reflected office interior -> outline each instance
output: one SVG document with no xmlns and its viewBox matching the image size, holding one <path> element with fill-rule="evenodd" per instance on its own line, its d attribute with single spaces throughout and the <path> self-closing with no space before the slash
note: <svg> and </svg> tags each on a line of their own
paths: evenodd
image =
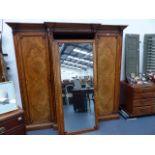
<svg viewBox="0 0 155 155">
<path fill-rule="evenodd" d="M 95 121 L 94 100 L 94 87 L 93 66 L 93 44 L 91 43 L 59 43 L 59 47 L 61 66 L 61 73 L 62 95 L 63 104 L 64 116 L 64 121 L 65 131 L 70 132 L 74 131 L 90 129 L 95 127 Z"/>
</svg>

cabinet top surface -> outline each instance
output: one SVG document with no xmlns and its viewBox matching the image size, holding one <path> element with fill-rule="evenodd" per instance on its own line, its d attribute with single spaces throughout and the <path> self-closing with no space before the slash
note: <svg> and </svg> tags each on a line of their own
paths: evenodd
<svg viewBox="0 0 155 155">
<path fill-rule="evenodd" d="M 21 109 L 19 109 L 17 110 L 3 114 L 0 115 L 0 121 L 2 121 L 6 119 L 10 119 L 8 118 L 13 117 L 15 116 L 23 113 L 23 110 Z"/>
<path fill-rule="evenodd" d="M 83 30 L 88 30 L 92 31 L 99 30 L 117 30 L 124 31 L 122 30 L 128 26 L 126 25 L 106 25 L 91 23 L 57 23 L 46 22 L 42 23 L 6 23 L 14 29 L 12 30 L 17 30 L 21 29 L 19 30 L 26 29 L 45 29 L 50 28 L 54 30 L 59 29 L 59 30 L 66 29 L 68 30 L 71 29 L 82 31 Z"/>
<path fill-rule="evenodd" d="M 136 89 L 140 89 L 149 88 L 147 89 L 151 88 L 155 88 L 155 84 L 154 83 L 139 85 L 141 84 L 130 84 L 126 82 L 120 82 L 123 84 L 127 86 L 128 87 Z"/>
</svg>

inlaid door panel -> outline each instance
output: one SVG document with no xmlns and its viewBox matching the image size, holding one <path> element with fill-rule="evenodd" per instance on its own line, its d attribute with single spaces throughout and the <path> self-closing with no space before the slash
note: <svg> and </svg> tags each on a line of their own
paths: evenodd
<svg viewBox="0 0 155 155">
<path fill-rule="evenodd" d="M 27 35 L 22 35 L 20 38 L 20 53 L 24 76 L 24 80 L 26 88 L 22 88 L 23 90 L 27 92 L 24 94 L 28 95 L 23 97 L 27 97 L 27 103 L 24 103 L 24 105 L 29 114 L 29 119 L 27 122 L 30 124 L 48 123 L 51 122 L 51 111 L 50 107 L 51 102 L 50 95 L 50 72 L 49 63 L 48 44 L 47 38 L 45 34 L 25 34 Z"/>
<path fill-rule="evenodd" d="M 97 40 L 97 79 L 98 87 L 97 92 L 99 111 L 99 116 L 106 115 L 112 113 L 114 108 L 114 100 L 115 82 L 115 70 L 116 58 L 117 42 L 117 38 L 113 36 L 99 36 L 99 37 Z"/>
</svg>

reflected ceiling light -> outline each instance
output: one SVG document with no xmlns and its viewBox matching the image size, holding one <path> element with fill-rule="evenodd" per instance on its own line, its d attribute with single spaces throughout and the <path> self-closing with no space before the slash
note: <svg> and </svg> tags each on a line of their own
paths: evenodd
<svg viewBox="0 0 155 155">
<path fill-rule="evenodd" d="M 63 64 L 60 66 L 73 69 L 77 69 L 81 70 L 81 68 L 73 66 L 67 65 L 68 64 Z"/>
<path fill-rule="evenodd" d="M 72 50 L 75 51 L 73 52 L 80 53 L 86 55 L 93 56 L 93 54 L 83 50 L 80 50 L 76 48 Z"/>
<path fill-rule="evenodd" d="M 84 68 L 88 68 L 88 66 L 76 63 L 74 63 L 66 60 L 62 63 L 68 64 L 69 66 L 69 64 L 72 65 Z"/>
<path fill-rule="evenodd" d="M 93 64 L 93 62 L 89 60 L 82 59 L 71 56 L 68 56 L 68 58 L 79 61 L 88 63 Z"/>
<path fill-rule="evenodd" d="M 83 67 L 87 68 L 87 66 L 85 65 L 80 64 L 71 62 L 66 60 L 65 59 L 64 63 L 75 65 L 80 66 L 78 67 Z"/>
</svg>

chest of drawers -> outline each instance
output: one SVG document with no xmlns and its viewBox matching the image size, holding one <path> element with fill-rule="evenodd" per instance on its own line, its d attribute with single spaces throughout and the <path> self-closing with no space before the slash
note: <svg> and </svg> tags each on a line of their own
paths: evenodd
<svg viewBox="0 0 155 155">
<path fill-rule="evenodd" d="M 24 115 L 23 110 L 20 109 L 12 112 L 11 112 L 1 115 L 0 116 L 0 135 L 24 135 L 26 134 L 25 123 Z"/>
<path fill-rule="evenodd" d="M 153 114 L 155 113 L 155 86 L 154 84 L 145 86 L 141 85 L 129 85 L 129 84 L 125 82 L 121 82 L 121 96 L 123 99 L 124 109 L 128 114 L 130 116 L 139 116 Z"/>
</svg>

